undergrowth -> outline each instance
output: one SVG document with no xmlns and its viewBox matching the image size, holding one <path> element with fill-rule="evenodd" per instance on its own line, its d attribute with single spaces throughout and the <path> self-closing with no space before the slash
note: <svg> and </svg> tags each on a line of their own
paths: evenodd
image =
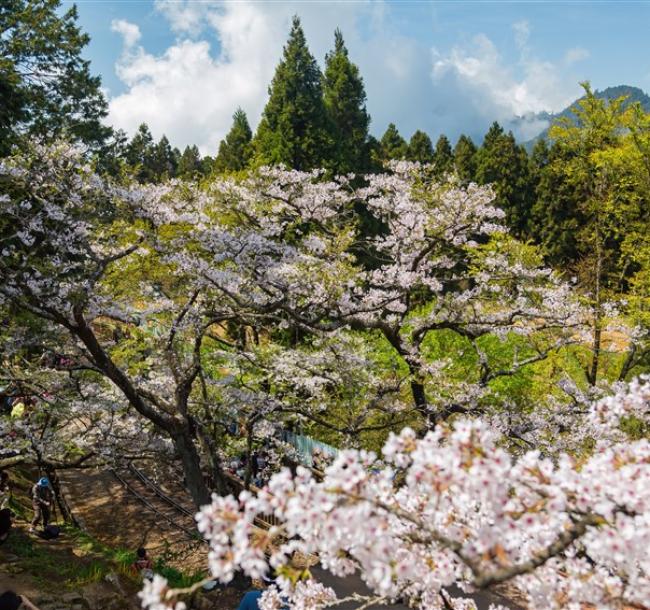
<svg viewBox="0 0 650 610">
<path fill-rule="evenodd" d="M 32 576 L 40 586 L 45 588 L 53 582 L 67 589 L 74 589 L 105 580 L 110 573 L 117 573 L 131 581 L 135 586 L 139 585 L 140 577 L 131 567 L 136 558 L 135 549 L 115 548 L 105 545 L 83 530 L 68 524 L 61 526 L 61 536 L 57 541 L 48 542 L 35 539 L 18 528 L 14 528 L 9 538 L 1 547 L 4 552 L 18 557 L 17 565 Z M 17 467 L 12 473 L 12 497 L 9 506 L 16 516 L 17 520 L 27 524 L 31 520 L 32 512 L 29 503 L 29 493 L 32 484 L 30 475 Z M 169 548 L 155 560 L 154 572 L 164 575 L 173 587 L 187 587 L 202 579 L 204 574 L 200 572 L 185 572 L 169 566 L 167 562 L 175 558 L 173 550 Z"/>
</svg>

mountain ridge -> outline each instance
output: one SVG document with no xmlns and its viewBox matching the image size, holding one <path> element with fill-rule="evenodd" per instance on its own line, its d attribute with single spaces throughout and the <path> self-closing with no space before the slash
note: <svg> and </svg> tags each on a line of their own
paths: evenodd
<svg viewBox="0 0 650 610">
<path fill-rule="evenodd" d="M 530 123 L 534 121 L 545 122 L 547 123 L 546 127 L 535 136 L 523 142 L 523 144 L 529 151 L 538 140 L 544 138 L 548 139 L 549 129 L 553 122 L 563 118 L 574 119 L 573 109 L 586 97 L 583 95 L 570 104 L 564 109 L 558 113 L 542 112 L 524 117 L 518 117 L 514 121 Z M 597 98 L 611 101 L 627 95 L 624 106 L 639 102 L 645 112 L 650 113 L 650 96 L 639 87 L 628 85 L 617 85 L 608 87 L 602 90 L 595 90 L 594 94 Z"/>
</svg>

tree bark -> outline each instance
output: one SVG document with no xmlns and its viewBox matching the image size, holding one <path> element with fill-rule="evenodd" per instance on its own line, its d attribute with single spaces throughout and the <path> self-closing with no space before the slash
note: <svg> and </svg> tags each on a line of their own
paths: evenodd
<svg viewBox="0 0 650 610">
<path fill-rule="evenodd" d="M 214 439 L 203 430 L 202 426 L 196 425 L 197 437 L 201 445 L 203 450 L 208 457 L 210 464 L 212 480 L 214 484 L 212 491 L 221 496 L 226 496 L 232 492 L 223 473 L 223 468 L 218 453 Z"/>
<path fill-rule="evenodd" d="M 595 387 L 598 377 L 598 373 L 600 361 L 602 336 L 602 311 L 601 288 L 602 256 L 600 242 L 598 242 L 597 256 L 595 274 L 595 308 L 593 332 L 593 343 L 592 348 L 593 352 L 591 364 L 587 376 L 589 383 Z"/>
<path fill-rule="evenodd" d="M 167 413 L 161 412 L 146 402 L 138 392 L 127 376 L 113 361 L 100 344 L 93 330 L 85 319 L 81 311 L 75 310 L 74 314 L 76 325 L 71 329 L 82 341 L 91 355 L 96 365 L 123 393 L 132 406 L 142 415 L 168 434 L 181 459 L 186 480 L 190 493 L 197 508 L 208 503 L 210 498 L 209 490 L 204 480 L 200 465 L 199 455 L 194 444 L 190 421 L 186 418 L 182 421 Z M 188 387 L 177 388 L 177 403 L 188 394 Z"/>
<path fill-rule="evenodd" d="M 193 439 L 187 430 L 178 430 L 170 433 L 173 444 L 181 460 L 186 480 L 187 487 L 197 508 L 209 503 L 210 499 L 210 493 L 202 473 L 200 465 L 199 455 L 193 441 Z"/>
<path fill-rule="evenodd" d="M 77 527 L 79 526 L 67 503 L 66 499 L 61 489 L 59 478 L 54 468 L 46 466 L 45 471 L 52 487 L 54 494 L 55 501 L 59 508 L 61 513 L 61 515 L 66 523 L 71 523 Z"/>
<path fill-rule="evenodd" d="M 249 490 L 251 482 L 253 471 L 252 457 L 253 451 L 253 432 L 254 422 L 249 420 L 246 427 L 247 441 L 247 450 L 246 448 L 247 463 L 244 480 L 244 489 Z"/>
</svg>

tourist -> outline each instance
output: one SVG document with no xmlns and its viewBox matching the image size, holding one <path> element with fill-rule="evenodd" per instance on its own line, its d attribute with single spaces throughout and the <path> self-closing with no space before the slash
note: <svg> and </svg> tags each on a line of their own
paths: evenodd
<svg viewBox="0 0 650 610">
<path fill-rule="evenodd" d="M 47 527 L 49 523 L 52 505 L 53 505 L 53 495 L 49 481 L 46 477 L 42 477 L 32 488 L 32 502 L 34 511 L 34 515 L 29 532 L 32 533 L 36 532 L 36 527 L 42 520 L 43 530 Z"/>
<path fill-rule="evenodd" d="M 241 480 L 245 479 L 248 466 L 248 456 L 245 454 L 241 454 L 238 461 L 237 466 L 235 473 Z"/>
<path fill-rule="evenodd" d="M 15 419 L 23 417 L 25 413 L 26 407 L 26 399 L 19 397 L 13 402 L 11 412 L 11 417 Z"/>
<path fill-rule="evenodd" d="M 7 539 L 12 526 L 12 511 L 8 508 L 4 508 L 0 510 L 0 544 L 4 543 Z"/>
<path fill-rule="evenodd" d="M 245 593 L 239 604 L 238 610 L 260 610 L 259 599 L 262 597 L 263 591 L 258 589 L 254 589 Z M 275 578 L 264 578 L 265 585 L 271 585 L 275 583 Z M 281 609 L 282 610 L 288 610 L 288 606 Z"/>
<path fill-rule="evenodd" d="M 267 468 L 268 464 L 268 460 L 265 453 L 261 452 L 255 454 L 253 462 L 255 466 L 254 473 L 254 484 L 260 488 L 265 482 L 268 476 Z"/>
<path fill-rule="evenodd" d="M 262 590 L 253 590 L 244 594 L 244 595 L 238 607 L 238 610 L 259 610 L 259 606 L 258 602 L 262 595 Z"/>
<path fill-rule="evenodd" d="M 13 405 L 14 399 L 10 393 L 9 389 L 5 387 L 5 388 L 0 389 L 0 415 L 10 415 Z"/>
<path fill-rule="evenodd" d="M 20 596 L 12 591 L 7 591 L 0 595 L 0 610 L 39 610 L 25 595 Z"/>
<path fill-rule="evenodd" d="M 136 559 L 132 566 L 135 572 L 144 579 L 148 580 L 152 580 L 154 575 L 153 570 L 153 563 L 149 557 L 145 548 L 139 547 L 136 552 Z"/>
<path fill-rule="evenodd" d="M 5 471 L 0 471 L 0 509 L 6 508 L 9 502 L 11 495 L 9 480 L 9 474 Z"/>
</svg>

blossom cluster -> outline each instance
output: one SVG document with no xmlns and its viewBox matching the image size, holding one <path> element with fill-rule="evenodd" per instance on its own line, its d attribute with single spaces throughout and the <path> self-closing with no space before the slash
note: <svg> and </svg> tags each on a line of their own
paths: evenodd
<svg viewBox="0 0 650 610">
<path fill-rule="evenodd" d="M 421 607 L 443 608 L 453 584 L 467 592 L 512 580 L 533 607 L 569 607 L 589 603 L 605 608 L 648 602 L 648 441 L 626 439 L 622 430 L 629 420 L 647 420 L 649 387 L 642 380 L 605 398 L 566 384 L 570 402 L 547 402 L 547 418 L 539 409 L 515 422 L 514 409 L 484 417 L 490 407 L 503 404 L 494 383 L 583 338 L 588 318 L 569 285 L 539 264 L 539 256 L 507 234 L 490 187 L 434 182 L 418 164 L 397 163 L 386 174 L 326 180 L 324 174 L 265 167 L 242 180 L 220 179 L 204 189 L 178 180 L 155 186 L 119 185 L 98 176 L 75 149 L 63 143 L 50 148 L 37 145 L 1 163 L 0 227 L 3 237 L 0 265 L 0 302 L 38 322 L 24 331 L 55 345 L 64 334 L 66 370 L 51 370 L 44 386 L 58 389 L 62 378 L 79 388 L 60 390 L 69 403 L 46 435 L 36 427 L 39 421 L 20 422 L 20 445 L 47 454 L 64 455 L 69 441 L 108 460 L 128 452 L 129 444 L 165 451 L 182 432 L 184 445 L 242 418 L 251 435 L 269 434 L 283 418 L 308 419 L 349 437 L 359 437 L 365 425 L 397 425 L 405 411 L 422 428 L 391 436 L 381 453 L 343 450 L 321 481 L 304 469 L 276 473 L 259 494 L 216 499 L 200 513 L 198 524 L 211 545 L 210 568 L 214 577 L 226 582 L 239 567 L 256 577 L 274 568 L 284 575 L 261 602 L 270 609 L 287 597 L 297 608 L 335 604 L 331 591 L 295 579 L 291 561 L 295 553 L 317 556 L 322 566 L 336 574 L 359 573 L 380 602 L 402 597 Z M 581 461 L 559 451 L 548 451 L 539 438 L 561 427 L 579 426 L 583 438 L 597 440 L 594 451 Z M 464 375 L 449 375 L 450 359 L 431 358 L 429 339 L 453 333 L 459 357 L 468 350 L 473 362 Z M 149 608 L 168 608 L 166 584 L 156 579 L 143 596 Z M 492 358 L 483 339 L 516 342 L 513 357 Z M 266 533 L 256 530 L 256 516 L 271 515 L 283 525 Z M 199 452 L 217 451 L 204 442 L 185 464 L 199 468 Z M 525 440 L 516 455 L 505 450 L 512 435 Z M 378 232 L 363 226 L 359 209 L 378 226 Z M 9 345 L 11 359 L 20 360 L 20 340 Z M 373 358 L 374 345 L 381 345 L 382 357 Z M 646 340 L 640 330 L 631 339 Z"/>
<path fill-rule="evenodd" d="M 565 454 L 554 461 L 532 450 L 516 458 L 501 447 L 501 435 L 482 420 L 459 419 L 452 425 L 440 425 L 421 438 L 408 428 L 388 439 L 381 456 L 365 451 L 343 450 L 319 482 L 304 468 L 294 476 L 286 470 L 276 474 L 256 496 L 244 491 L 237 499 L 217 497 L 197 515 L 198 526 L 210 544 L 209 566 L 212 577 L 227 583 L 238 569 L 257 579 L 274 570 L 282 574 L 277 587 L 265 596 L 264 608 L 276 608 L 278 599 L 288 600 L 291 607 L 323 608 L 336 602 L 331 591 L 305 604 L 303 588 L 290 576 L 300 573 L 291 563 L 295 553 L 318 556 L 321 566 L 338 576 L 359 574 L 379 603 L 401 598 L 420 608 L 445 608 L 451 599 L 455 607 L 471 607 L 471 592 L 509 581 L 518 588 L 531 608 L 578 608 L 587 603 L 600 608 L 645 607 L 650 601 L 650 444 L 647 439 L 602 445 L 590 456 L 580 461 Z M 605 409 L 646 414 L 650 403 L 650 383 L 632 382 L 626 392 L 593 404 L 590 415 L 598 419 Z M 272 514 L 282 525 L 262 533 L 255 526 L 256 516 Z M 465 593 L 451 595 L 459 587 Z"/>
</svg>

